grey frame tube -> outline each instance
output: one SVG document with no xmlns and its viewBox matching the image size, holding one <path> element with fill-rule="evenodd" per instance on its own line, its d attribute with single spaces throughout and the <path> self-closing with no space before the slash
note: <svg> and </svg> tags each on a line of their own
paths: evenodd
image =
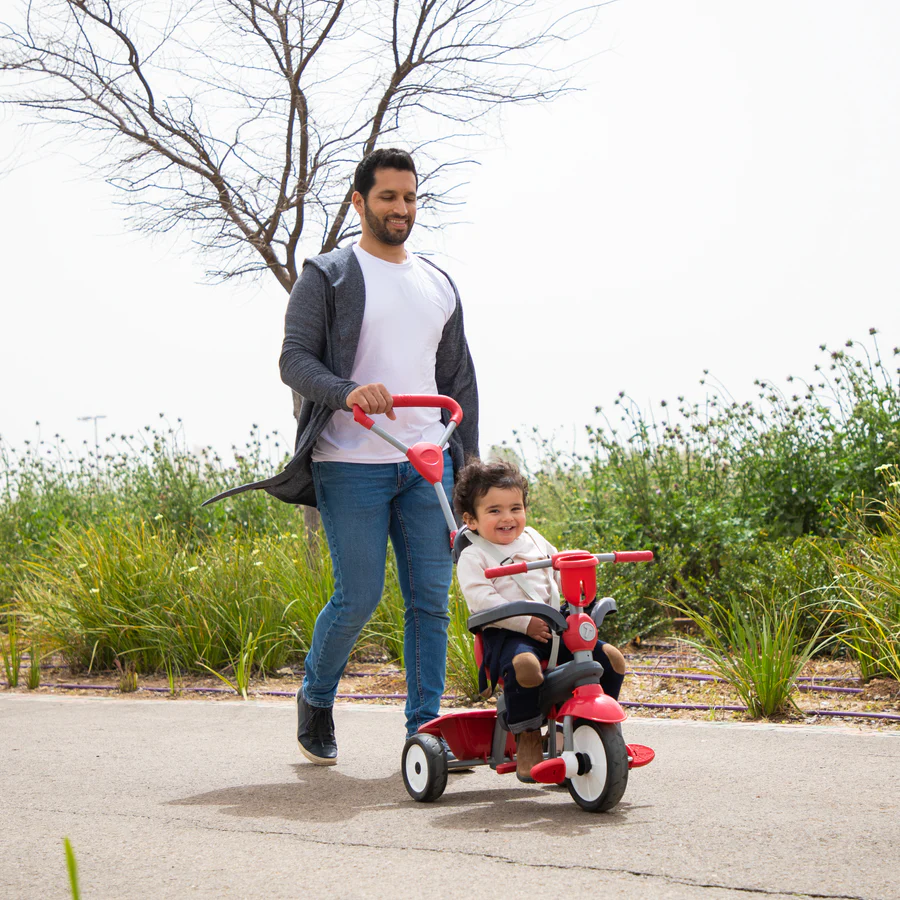
<svg viewBox="0 0 900 900">
<path fill-rule="evenodd" d="M 396 438 L 373 423 L 370 430 L 388 442 L 403 453 L 405 456 L 408 452 L 409 448 Z"/>
<path fill-rule="evenodd" d="M 450 532 L 455 532 L 458 526 L 449 503 L 446 493 L 441 482 L 436 482 L 434 485 L 442 511 Z"/>
</svg>

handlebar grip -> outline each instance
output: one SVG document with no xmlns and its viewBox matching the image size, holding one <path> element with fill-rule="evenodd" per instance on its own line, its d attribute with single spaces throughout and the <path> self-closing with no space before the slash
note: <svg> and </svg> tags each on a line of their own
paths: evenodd
<svg viewBox="0 0 900 900">
<path fill-rule="evenodd" d="M 446 395 L 393 395 L 393 407 L 437 407 L 445 409 L 451 413 L 450 420 L 459 425 L 463 417 L 462 409 L 456 401 Z"/>
<path fill-rule="evenodd" d="M 654 555 L 652 551 L 620 551 L 615 553 L 615 563 L 641 562 L 654 560 Z"/>
<path fill-rule="evenodd" d="M 484 576 L 490 579 L 506 575 L 521 574 L 527 572 L 527 562 L 521 562 L 507 565 L 488 568 L 484 570 Z"/>
<path fill-rule="evenodd" d="M 371 429 L 374 424 L 374 422 L 362 409 L 358 404 L 353 404 L 353 416 L 355 421 L 359 424 L 368 429 Z"/>
<path fill-rule="evenodd" d="M 446 395 L 392 395 L 393 407 L 401 408 L 416 407 L 436 407 L 445 409 L 449 411 L 451 420 L 455 425 L 459 425 L 463 417 L 462 409 L 456 401 Z M 372 428 L 374 422 L 368 414 L 364 412 L 358 404 L 353 404 L 353 419 L 359 424 L 368 429 Z"/>
</svg>

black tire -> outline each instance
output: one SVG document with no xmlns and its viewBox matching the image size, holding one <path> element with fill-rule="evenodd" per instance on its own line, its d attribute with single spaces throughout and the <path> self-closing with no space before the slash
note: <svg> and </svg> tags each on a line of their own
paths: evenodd
<svg viewBox="0 0 900 900">
<path fill-rule="evenodd" d="M 590 766 L 584 774 L 574 776 L 566 782 L 571 796 L 582 809 L 591 812 L 608 811 L 618 804 L 625 792 L 628 778 L 628 758 L 627 749 L 620 730 L 615 724 L 599 723 L 578 718 L 574 723 L 573 736 L 576 753 L 581 753 L 590 760 Z"/>
<path fill-rule="evenodd" d="M 448 773 L 447 761 L 442 744 L 438 738 L 428 734 L 416 734 L 408 739 L 403 750 L 401 768 L 405 787 L 412 798 L 419 802 L 432 802 L 440 797 L 446 788 Z"/>
</svg>

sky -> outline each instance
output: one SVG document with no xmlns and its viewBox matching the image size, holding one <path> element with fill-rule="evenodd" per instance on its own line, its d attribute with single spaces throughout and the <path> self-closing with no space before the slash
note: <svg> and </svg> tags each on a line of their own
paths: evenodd
<svg viewBox="0 0 900 900">
<path fill-rule="evenodd" d="M 595 55 L 580 76 L 583 90 L 546 106 L 514 109 L 505 116 L 494 139 L 486 139 L 464 192 L 463 220 L 440 234 L 415 231 L 410 249 L 434 252 L 459 285 L 481 393 L 481 450 L 531 428 L 563 448 L 585 449 L 584 429 L 623 389 L 647 410 L 680 394 L 702 401 L 706 368 L 740 400 L 755 397 L 754 379 L 812 374 L 822 342 L 834 347 L 878 327 L 883 351 L 900 343 L 897 298 L 900 270 L 900 6 L 893 0 L 696 0 L 621 0 L 602 9 L 589 39 Z M 85 176 L 60 136 L 25 130 L 14 113 L 0 117 L 0 160 L 17 160 L 0 177 L 0 437 L 15 445 L 57 432 L 73 442 L 93 441 L 94 424 L 78 418 L 96 415 L 99 438 L 181 418 L 189 446 L 243 444 L 253 426 L 293 436 L 290 395 L 277 373 L 286 295 L 273 279 L 248 287 L 204 284 L 204 265 L 183 233 L 151 239 L 126 230 L 111 187 Z"/>
</svg>

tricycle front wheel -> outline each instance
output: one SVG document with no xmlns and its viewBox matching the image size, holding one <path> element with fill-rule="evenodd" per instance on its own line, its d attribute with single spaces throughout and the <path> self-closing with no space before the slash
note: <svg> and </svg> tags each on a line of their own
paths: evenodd
<svg viewBox="0 0 900 900">
<path fill-rule="evenodd" d="M 419 802 L 432 802 L 441 796 L 446 786 L 448 773 L 447 759 L 441 741 L 432 735 L 426 734 L 415 734 L 408 739 L 404 747 L 401 766 L 405 787 L 412 798 Z"/>
<path fill-rule="evenodd" d="M 583 719 L 575 719 L 573 731 L 573 748 L 579 759 L 579 773 L 573 776 L 567 781 L 568 790 L 577 804 L 587 811 L 600 812 L 612 809 L 621 799 L 626 789 L 628 777 L 628 756 L 627 749 L 620 731 L 615 724 L 595 722 Z"/>
</svg>

